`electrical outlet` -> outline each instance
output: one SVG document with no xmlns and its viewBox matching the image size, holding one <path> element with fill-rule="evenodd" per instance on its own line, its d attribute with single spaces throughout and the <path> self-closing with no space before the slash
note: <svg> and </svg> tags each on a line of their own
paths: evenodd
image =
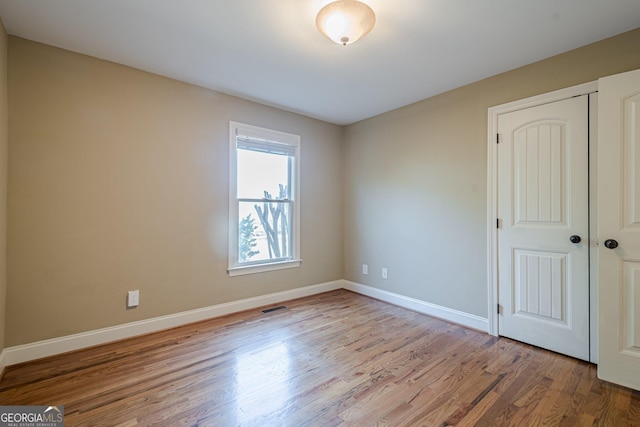
<svg viewBox="0 0 640 427">
<path fill-rule="evenodd" d="M 387 279 L 388 277 L 388 272 L 387 268 L 382 268 L 382 272 L 381 275 L 383 279 Z"/>
<path fill-rule="evenodd" d="M 139 305 L 139 290 L 135 290 L 131 291 L 128 291 L 127 298 L 127 307 L 130 308 L 135 307 Z"/>
<path fill-rule="evenodd" d="M 368 275 L 368 264 L 362 264 L 362 274 L 364 275 Z"/>
</svg>

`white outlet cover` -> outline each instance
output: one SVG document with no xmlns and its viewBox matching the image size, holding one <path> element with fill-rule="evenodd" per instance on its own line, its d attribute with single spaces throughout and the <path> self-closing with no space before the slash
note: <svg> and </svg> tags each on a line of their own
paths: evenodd
<svg viewBox="0 0 640 427">
<path fill-rule="evenodd" d="M 132 291 L 128 291 L 127 298 L 127 306 L 128 308 L 135 307 L 139 305 L 139 290 L 136 290 Z"/>
</svg>

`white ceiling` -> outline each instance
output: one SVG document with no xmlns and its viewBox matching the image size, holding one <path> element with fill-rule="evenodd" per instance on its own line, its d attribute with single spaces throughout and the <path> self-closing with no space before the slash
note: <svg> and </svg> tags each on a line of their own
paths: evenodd
<svg viewBox="0 0 640 427">
<path fill-rule="evenodd" d="M 356 43 L 345 47 L 332 43 L 315 29 L 315 14 L 328 0 L 0 0 L 0 15 L 9 34 L 101 58 L 338 124 L 349 124 L 420 100 L 434 95 L 640 26 L 640 0 L 363 0 L 376 11 L 377 24 L 371 33 Z"/>
</svg>

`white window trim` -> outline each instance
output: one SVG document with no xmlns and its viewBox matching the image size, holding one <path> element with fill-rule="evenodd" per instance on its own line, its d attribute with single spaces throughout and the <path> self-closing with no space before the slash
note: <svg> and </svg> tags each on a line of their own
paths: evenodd
<svg viewBox="0 0 640 427">
<path fill-rule="evenodd" d="M 229 121 L 229 220 L 228 273 L 231 277 L 236 276 L 299 267 L 302 261 L 300 255 L 300 136 L 232 121 Z M 238 265 L 238 214 L 237 191 L 237 143 L 236 138 L 238 134 L 287 144 L 295 147 L 294 164 L 295 169 L 292 173 L 294 181 L 290 192 L 293 204 L 291 231 L 291 259 L 286 260 L 268 261 L 252 264 Z"/>
</svg>

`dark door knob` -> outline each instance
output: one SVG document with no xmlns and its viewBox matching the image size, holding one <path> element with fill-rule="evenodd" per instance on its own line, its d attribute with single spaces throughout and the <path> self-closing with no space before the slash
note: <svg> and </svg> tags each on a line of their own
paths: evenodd
<svg viewBox="0 0 640 427">
<path fill-rule="evenodd" d="M 577 235 L 573 235 L 569 238 L 572 243 L 576 244 L 581 242 L 581 237 Z"/>
<path fill-rule="evenodd" d="M 610 249 L 614 249 L 618 247 L 618 243 L 616 240 L 612 239 L 608 239 L 604 241 L 604 246 Z"/>
</svg>

